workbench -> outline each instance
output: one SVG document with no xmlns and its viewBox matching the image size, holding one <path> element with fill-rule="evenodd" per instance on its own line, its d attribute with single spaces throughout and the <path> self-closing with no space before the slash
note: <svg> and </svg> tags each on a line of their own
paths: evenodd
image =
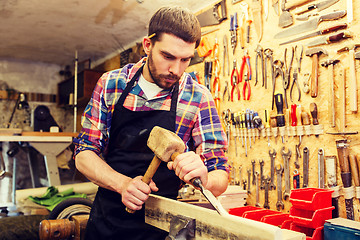
<svg viewBox="0 0 360 240">
<path fill-rule="evenodd" d="M 63 151 L 72 143 L 73 137 L 77 136 L 77 133 L 61 133 L 39 132 L 23 132 L 22 135 L 0 135 L 0 142 L 24 142 L 28 143 L 43 155 L 45 163 L 47 173 L 48 183 L 49 186 L 61 185 L 61 184 L 56 157 Z M 31 176 L 33 182 L 35 177 L 33 165 L 29 163 Z M 32 161 L 29 159 L 30 163 Z"/>
</svg>

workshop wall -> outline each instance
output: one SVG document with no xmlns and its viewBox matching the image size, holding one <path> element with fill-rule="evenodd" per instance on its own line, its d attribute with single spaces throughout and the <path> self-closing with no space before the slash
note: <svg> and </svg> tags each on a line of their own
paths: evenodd
<svg viewBox="0 0 360 240">
<path fill-rule="evenodd" d="M 24 61 L 4 60 L 0 60 L 0 90 L 12 89 L 18 92 L 26 92 L 48 94 L 57 94 L 57 84 L 63 80 L 63 77 L 58 74 L 61 69 L 61 66 L 53 64 L 37 63 Z M 72 132 L 72 124 L 68 123 L 73 121 L 73 115 L 72 110 L 66 109 L 58 108 L 56 103 L 44 102 L 37 102 L 29 101 L 30 108 L 33 110 L 39 105 L 45 105 L 49 108 L 51 113 L 55 120 L 63 130 L 63 131 Z M 16 102 L 15 100 L 1 99 L 0 102 L 0 108 L 2 112 L 0 119 L 0 127 L 6 127 Z M 22 128 L 24 119 L 24 111 L 20 110 L 16 110 L 11 127 L 14 128 Z"/>
<path fill-rule="evenodd" d="M 213 31 L 202 36 L 207 38 L 212 47 L 215 43 L 216 38 L 219 45 L 219 53 L 218 58 L 220 65 L 220 92 L 216 94 L 220 97 L 220 104 L 219 115 L 224 117 L 227 111 L 234 113 L 241 112 L 250 109 L 257 112 L 264 123 L 265 119 L 264 113 L 265 109 L 269 111 L 270 116 L 278 116 L 275 105 L 272 111 L 272 100 L 273 86 L 269 64 L 267 68 L 267 90 L 263 85 L 260 68 L 257 85 L 255 68 L 256 49 L 259 43 L 263 50 L 270 48 L 273 52 L 273 60 L 283 61 L 285 48 L 287 48 L 287 64 L 289 64 L 291 52 L 291 47 L 296 47 L 298 57 L 303 46 L 303 52 L 300 72 L 298 76 L 299 85 L 301 92 L 301 98 L 298 102 L 298 94 L 296 85 L 293 90 L 293 99 L 290 101 L 290 88 L 293 81 L 293 73 L 299 64 L 294 56 L 289 87 L 286 92 L 288 109 L 284 108 L 287 117 L 292 104 L 297 104 L 310 115 L 310 103 L 317 103 L 319 126 L 313 126 L 311 117 L 310 132 L 303 134 L 300 148 L 299 168 L 295 168 L 296 145 L 299 144 L 299 136 L 294 132 L 284 132 L 284 143 L 280 136 L 274 138 L 273 131 L 269 139 L 261 134 L 255 139 L 251 136 L 251 147 L 247 136 L 247 157 L 245 154 L 246 150 L 241 142 L 244 138 L 234 140 L 234 131 L 230 131 L 230 140 L 227 155 L 232 168 L 230 183 L 237 183 L 244 187 L 244 180 L 248 181 L 248 170 L 252 171 L 251 161 L 255 161 L 255 170 L 260 173 L 260 166 L 259 161 L 264 160 L 264 176 L 270 176 L 270 160 L 269 151 L 277 151 L 275 163 L 285 165 L 281 153 L 284 146 L 286 152 L 291 150 L 290 166 L 290 185 L 293 190 L 293 179 L 294 171 L 298 170 L 300 174 L 300 187 L 303 187 L 303 150 L 306 146 L 309 150 L 309 180 L 308 187 L 319 187 L 318 172 L 318 153 L 321 148 L 325 159 L 329 156 L 337 156 L 336 139 L 349 139 L 349 152 L 360 157 L 359 135 L 331 135 L 326 133 L 351 132 L 358 132 L 360 125 L 359 112 L 351 112 L 349 102 L 351 93 L 358 94 L 356 89 L 349 87 L 349 52 L 336 53 L 338 50 L 350 44 L 359 43 L 360 26 L 359 22 L 360 10 L 360 1 L 353 1 L 354 19 L 345 30 L 351 32 L 352 38 L 331 44 L 319 46 L 328 51 L 328 57 L 324 54 L 319 56 L 319 64 L 318 94 L 316 98 L 311 97 L 310 93 L 304 93 L 304 84 L 308 84 L 312 69 L 312 59 L 304 54 L 309 48 L 304 45 L 318 37 L 316 37 L 280 46 L 279 43 L 286 41 L 305 34 L 301 34 L 281 39 L 274 39 L 274 35 L 283 29 L 278 26 L 279 16 L 275 14 L 272 2 L 268 1 L 269 7 L 268 18 L 265 19 L 264 7 L 262 11 L 262 22 L 263 34 L 260 42 L 255 29 L 258 24 L 258 15 L 253 16 L 252 12 L 254 1 L 238 1 L 226 0 L 227 19 L 217 25 L 202 28 L 202 32 Z M 250 80 L 251 96 L 249 100 L 244 100 L 242 91 L 244 82 L 239 83 L 240 92 L 240 100 L 237 99 L 236 89 L 234 93 L 234 101 L 229 100 L 227 94 L 231 92 L 231 82 L 230 75 L 233 68 L 233 61 L 237 60 L 237 70 L 240 70 L 242 59 L 246 50 L 249 55 L 252 72 L 252 79 Z M 336 126 L 332 128 L 330 124 L 329 111 L 331 94 L 329 88 L 332 78 L 332 71 L 319 65 L 328 59 L 339 59 L 340 61 L 334 68 L 335 87 L 334 85 Z M 250 29 L 249 44 L 245 38 L 244 49 L 240 44 L 242 28 L 242 11 L 241 4 L 248 3 L 249 9 Z M 238 18 L 237 44 L 234 53 L 231 45 L 230 18 L 236 11 Z M 308 13 L 315 13 L 320 16 L 335 10 L 346 10 L 346 1 L 341 1 L 318 13 L 316 9 Z M 205 84 L 204 69 L 204 62 L 188 67 L 187 72 L 197 72 L 201 83 Z M 348 21 L 346 16 L 338 20 L 320 22 L 317 30 L 323 29 Z M 250 193 L 247 200 L 248 205 L 256 205 L 256 189 L 251 175 L 250 181 Z M 277 189 L 269 192 L 270 209 L 276 210 L 277 196 Z M 284 93 L 283 83 L 280 75 L 276 79 L 275 93 Z M 344 196 L 342 195 L 339 201 L 340 217 L 346 218 Z M 355 220 L 359 220 L 360 215 L 359 208 L 359 199 L 353 198 Z M 227 42 L 229 62 L 224 63 L 224 43 L 223 38 L 227 36 Z M 341 180 L 339 163 L 337 158 L 337 185 L 343 185 Z M 285 205 L 283 212 L 289 212 L 291 205 L 288 199 L 282 199 Z M 296 8 L 290 11 L 297 26 L 303 22 L 295 19 Z M 264 205 L 264 190 L 260 190 L 260 206 Z M 359 64 L 356 60 L 357 85 L 359 85 Z M 214 55 L 210 54 L 205 61 L 214 61 Z M 284 173 L 282 179 L 282 194 L 285 188 Z M 325 174 L 325 186 L 327 186 L 329 174 Z M 343 99 L 346 101 L 345 115 L 343 111 Z M 346 94 L 343 98 L 343 85 L 344 81 Z M 213 86 L 214 76 L 213 72 L 210 85 Z M 228 92 L 224 95 L 225 87 Z M 289 119 L 285 126 L 289 126 Z M 310 19 L 318 17 L 313 15 Z"/>
</svg>

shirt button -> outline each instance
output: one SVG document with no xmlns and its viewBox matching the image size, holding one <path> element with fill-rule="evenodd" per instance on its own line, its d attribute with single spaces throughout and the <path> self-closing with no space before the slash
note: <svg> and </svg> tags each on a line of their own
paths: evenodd
<svg viewBox="0 0 360 240">
<path fill-rule="evenodd" d="M 147 107 L 149 107 L 150 103 L 149 102 L 145 102 L 144 106 L 145 105 Z"/>
</svg>

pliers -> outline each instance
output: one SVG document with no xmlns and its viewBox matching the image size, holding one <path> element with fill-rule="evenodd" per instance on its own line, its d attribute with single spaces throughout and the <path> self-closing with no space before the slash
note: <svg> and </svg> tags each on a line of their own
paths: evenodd
<svg viewBox="0 0 360 240">
<path fill-rule="evenodd" d="M 249 81 L 251 80 L 252 76 L 252 74 L 250 62 L 250 57 L 247 52 L 247 50 L 245 50 L 244 55 L 242 58 L 242 62 L 240 70 L 240 82 L 242 82 L 243 75 L 245 66 L 246 63 L 247 67 L 247 74 L 245 74 L 245 77 L 243 89 L 243 99 L 245 100 L 249 100 L 251 95 L 251 90 Z M 248 89 L 247 97 L 246 95 L 246 89 Z"/>
<path fill-rule="evenodd" d="M 264 63 L 263 48 L 259 45 L 258 45 L 255 51 L 256 53 L 255 66 L 256 74 L 256 78 L 254 86 L 256 86 L 258 81 L 258 65 L 259 58 L 261 62 L 262 82 L 262 87 L 264 87 L 265 82 L 264 67 Z"/>
<path fill-rule="evenodd" d="M 235 88 L 236 88 L 238 96 L 238 100 L 240 100 L 240 90 L 238 85 L 240 80 L 238 70 L 237 72 L 236 60 L 234 60 L 234 64 L 231 76 L 231 83 L 232 87 L 231 92 L 231 99 L 232 103 L 234 101 L 233 98 Z"/>
<path fill-rule="evenodd" d="M 299 87 L 298 78 L 298 74 L 300 73 L 301 63 L 302 56 L 303 50 L 303 46 L 300 52 L 300 56 L 298 58 L 297 49 L 298 46 L 295 46 L 294 53 L 297 63 L 297 69 L 296 67 L 293 73 L 293 81 L 290 90 L 290 98 L 293 103 L 292 94 L 295 83 L 298 90 L 298 101 L 300 101 L 301 97 L 301 92 Z"/>
</svg>

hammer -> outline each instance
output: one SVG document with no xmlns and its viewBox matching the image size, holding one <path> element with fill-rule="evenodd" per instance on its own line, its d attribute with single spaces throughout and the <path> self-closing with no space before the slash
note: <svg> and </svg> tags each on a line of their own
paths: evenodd
<svg viewBox="0 0 360 240">
<path fill-rule="evenodd" d="M 155 154 L 151 162 L 142 179 L 143 183 L 149 184 L 151 180 L 156 172 L 159 166 L 162 161 L 167 162 L 174 159 L 181 153 L 185 152 L 185 145 L 181 138 L 176 135 L 176 134 L 172 132 L 157 126 L 155 126 L 151 131 L 147 143 L 148 146 Z M 126 212 L 133 213 L 136 211 L 126 208 Z"/>
<path fill-rule="evenodd" d="M 147 142 L 147 146 L 153 151 L 155 155 L 150 164 L 142 180 L 143 181 L 148 184 L 150 183 L 151 179 L 162 161 L 166 162 L 173 161 L 181 153 L 185 152 L 185 144 L 179 136 L 172 132 L 156 125 L 151 131 Z M 192 184 L 200 189 L 202 193 L 210 203 L 220 215 L 224 215 L 229 214 L 222 206 L 215 197 L 210 191 L 204 188 L 199 178 L 194 178 L 196 179 L 191 180 Z"/>
<path fill-rule="evenodd" d="M 308 49 L 305 54 L 308 56 L 312 58 L 312 64 L 311 83 L 311 97 L 316 98 L 318 93 L 318 74 L 319 76 L 318 69 L 319 55 L 323 54 L 328 55 L 327 51 L 324 49 L 320 47 L 316 47 L 314 48 Z"/>
<path fill-rule="evenodd" d="M 349 89 L 351 89 L 349 95 L 350 103 L 349 101 L 350 110 L 353 112 L 357 112 L 358 109 L 357 104 L 357 82 L 356 78 L 355 59 L 355 49 L 360 46 L 360 44 L 351 44 L 340 49 L 336 52 L 339 53 L 345 51 L 349 51 L 349 73 L 350 77 L 349 86 L 350 84 Z"/>
<path fill-rule="evenodd" d="M 331 70 L 332 80 L 331 80 L 329 85 L 330 89 L 329 98 L 329 116 L 330 126 L 334 128 L 335 126 L 335 104 L 334 85 L 335 80 L 334 71 L 334 65 L 338 63 L 341 60 L 335 59 L 337 60 L 329 59 L 325 61 L 320 65 L 327 68 L 328 66 Z"/>
</svg>

